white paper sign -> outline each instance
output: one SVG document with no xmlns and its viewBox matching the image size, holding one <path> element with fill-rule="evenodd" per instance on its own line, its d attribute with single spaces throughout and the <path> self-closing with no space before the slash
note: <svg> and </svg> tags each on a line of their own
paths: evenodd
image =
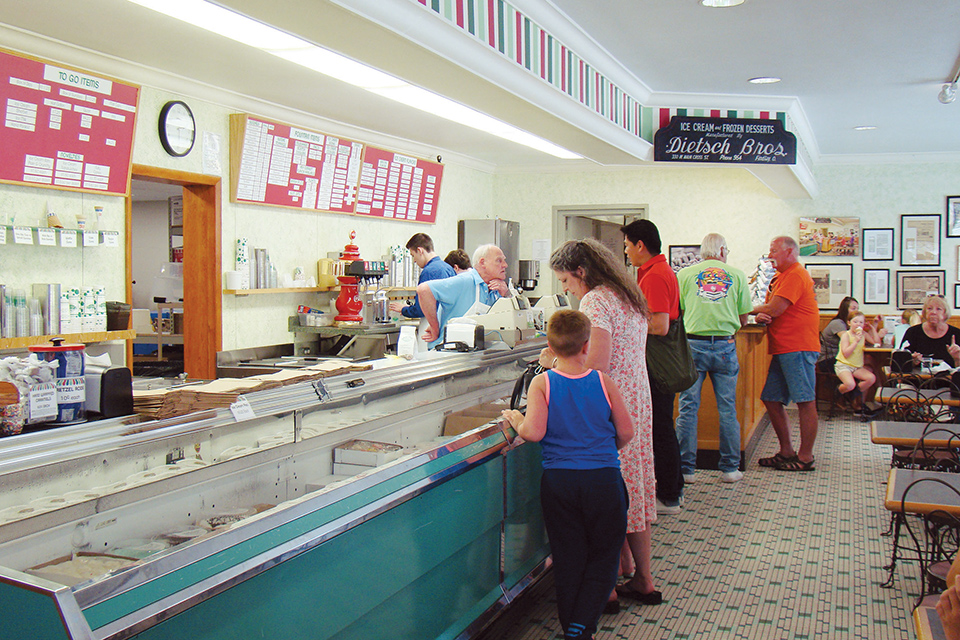
<svg viewBox="0 0 960 640">
<path fill-rule="evenodd" d="M 56 246 L 56 230 L 52 228 L 38 228 L 38 244 L 42 246 Z"/>
<path fill-rule="evenodd" d="M 238 422 L 255 418 L 256 416 L 246 397 L 241 394 L 234 403 L 230 405 L 230 409 L 236 421 Z"/>
<path fill-rule="evenodd" d="M 7 227 L 0 227 L 0 244 L 6 244 L 7 231 Z"/>
<path fill-rule="evenodd" d="M 56 418 L 58 410 L 57 399 L 57 390 L 54 383 L 43 383 L 34 386 L 30 389 L 29 396 L 29 422 L 39 422 L 51 418 Z"/>
<path fill-rule="evenodd" d="M 61 247 L 69 247 L 73 248 L 77 247 L 77 231 L 65 229 L 60 231 L 60 239 Z"/>
<path fill-rule="evenodd" d="M 57 397 L 59 404 L 68 404 L 82 402 L 85 400 L 85 377 L 76 377 L 74 378 L 60 378 L 56 380 Z"/>
<path fill-rule="evenodd" d="M 95 246 L 99 246 L 99 233 L 95 231 L 83 231 L 83 247 Z"/>
<path fill-rule="evenodd" d="M 107 231 L 109 232 L 102 232 L 103 240 L 103 245 L 107 247 L 119 247 L 119 232 Z"/>
<path fill-rule="evenodd" d="M 33 238 L 32 229 L 28 227 L 14 227 L 14 242 L 17 244 L 33 244 Z"/>
</svg>

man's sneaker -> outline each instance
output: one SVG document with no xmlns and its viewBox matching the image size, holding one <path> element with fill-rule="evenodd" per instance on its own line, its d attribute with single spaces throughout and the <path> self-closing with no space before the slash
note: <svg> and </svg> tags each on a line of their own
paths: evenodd
<svg viewBox="0 0 960 640">
<path fill-rule="evenodd" d="M 725 483 L 734 483 L 740 481 L 744 477 L 742 472 L 738 470 L 734 470 L 734 471 L 722 473 L 721 476 L 721 481 Z"/>
<path fill-rule="evenodd" d="M 683 480 L 684 480 L 684 484 L 693 484 L 695 481 L 695 474 L 691 473 L 689 474 L 682 474 Z"/>
<path fill-rule="evenodd" d="M 662 503 L 659 498 L 656 501 L 656 507 L 658 515 L 668 515 L 679 514 L 681 511 L 681 507 L 678 501 L 668 501 L 668 503 Z"/>
</svg>

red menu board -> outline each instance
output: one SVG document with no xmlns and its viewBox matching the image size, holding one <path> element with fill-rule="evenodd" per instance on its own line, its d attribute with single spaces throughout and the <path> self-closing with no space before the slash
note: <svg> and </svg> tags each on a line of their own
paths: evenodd
<svg viewBox="0 0 960 640">
<path fill-rule="evenodd" d="M 235 113 L 231 118 L 231 168 L 234 202 L 275 205 L 353 214 L 363 149 L 362 143 Z"/>
<path fill-rule="evenodd" d="M 436 222 L 436 208 L 443 168 L 441 164 L 367 146 L 365 150 L 357 197 L 356 214 L 429 223 Z"/>
<path fill-rule="evenodd" d="M 37 186 L 123 195 L 127 195 L 139 92 L 139 87 L 82 71 L 0 50 L 0 98 L 4 111 L 4 123 L 0 148 L 0 181 Z"/>
</svg>

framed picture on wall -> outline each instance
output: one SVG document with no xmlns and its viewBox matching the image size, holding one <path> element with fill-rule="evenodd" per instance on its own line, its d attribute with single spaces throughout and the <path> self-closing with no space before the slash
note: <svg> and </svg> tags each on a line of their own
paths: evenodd
<svg viewBox="0 0 960 640">
<path fill-rule="evenodd" d="M 946 215 L 945 219 L 946 229 L 946 237 L 960 237 L 960 195 L 955 196 L 946 196 Z"/>
<path fill-rule="evenodd" d="M 800 257 L 825 256 L 860 256 L 860 218 L 834 217 L 819 217 L 813 218 L 801 217 L 799 221 Z"/>
<path fill-rule="evenodd" d="M 867 261 L 878 261 L 893 260 L 894 254 L 894 228 L 873 228 L 862 230 L 862 260 Z"/>
<path fill-rule="evenodd" d="M 900 266 L 940 266 L 940 214 L 903 214 L 901 218 L 901 241 Z"/>
<path fill-rule="evenodd" d="M 862 300 L 863 304 L 880 304 L 885 305 L 889 304 L 889 269 L 864 269 L 863 296 Z"/>
<path fill-rule="evenodd" d="M 669 245 L 669 258 L 671 267 L 675 273 L 687 266 L 701 262 L 700 253 L 700 245 Z"/>
<path fill-rule="evenodd" d="M 817 303 L 821 310 L 838 310 L 841 301 L 845 297 L 853 295 L 852 277 L 853 271 L 852 264 L 807 263 L 806 268 L 813 280 Z"/>
<path fill-rule="evenodd" d="M 897 282 L 898 288 L 897 305 L 899 309 L 920 309 L 928 295 L 945 295 L 945 270 L 931 270 L 929 271 L 897 271 Z"/>
<path fill-rule="evenodd" d="M 954 309 L 960 308 L 960 283 L 955 283 L 954 288 Z"/>
</svg>

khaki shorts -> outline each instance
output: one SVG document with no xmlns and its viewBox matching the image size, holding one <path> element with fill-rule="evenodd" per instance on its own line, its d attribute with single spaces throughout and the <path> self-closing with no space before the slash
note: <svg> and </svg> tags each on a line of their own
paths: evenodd
<svg viewBox="0 0 960 640">
<path fill-rule="evenodd" d="M 847 371 L 851 373 L 851 374 L 860 368 L 853 366 L 837 361 L 835 364 L 834 371 L 838 374 L 843 371 Z"/>
</svg>

